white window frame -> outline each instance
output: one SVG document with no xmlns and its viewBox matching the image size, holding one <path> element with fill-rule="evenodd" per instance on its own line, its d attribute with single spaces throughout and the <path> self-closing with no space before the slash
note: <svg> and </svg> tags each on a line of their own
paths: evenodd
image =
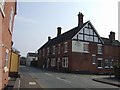
<svg viewBox="0 0 120 90">
<path fill-rule="evenodd" d="M 83 52 L 85 53 L 89 53 L 89 43 L 83 43 Z M 85 45 L 88 45 L 88 49 L 86 51 L 85 49 Z"/>
<path fill-rule="evenodd" d="M 3 17 L 5 17 L 4 8 L 5 4 L 5 0 L 0 0 L 0 8 L 3 15 Z"/>
<path fill-rule="evenodd" d="M 50 52 L 50 48 L 48 46 L 47 50 L 47 54 L 48 56 Z"/>
<path fill-rule="evenodd" d="M 53 54 L 55 54 L 55 46 L 53 46 Z"/>
<path fill-rule="evenodd" d="M 107 60 L 107 65 L 105 65 L 105 68 L 109 68 L 109 60 L 107 59 L 105 59 L 105 64 Z"/>
<path fill-rule="evenodd" d="M 43 56 L 45 56 L 45 49 L 43 49 Z"/>
<path fill-rule="evenodd" d="M 8 63 L 9 55 L 9 51 L 10 50 L 6 49 L 5 56 L 4 69 L 5 72 L 9 71 L 8 70 Z"/>
<path fill-rule="evenodd" d="M 68 57 L 63 57 L 62 60 L 62 67 L 64 68 L 68 68 Z M 65 62 L 65 63 L 64 64 L 64 62 Z"/>
<path fill-rule="evenodd" d="M 56 62 L 55 58 L 52 58 L 51 61 L 51 67 L 55 67 Z"/>
<path fill-rule="evenodd" d="M 9 29 L 12 35 L 12 27 L 13 23 L 11 22 L 13 22 L 14 10 L 12 6 L 11 8 L 10 15 L 9 28 Z"/>
<path fill-rule="evenodd" d="M 92 54 L 92 64 L 96 64 L 96 55 L 95 54 Z M 93 60 L 95 58 L 95 60 Z M 93 57 L 95 57 L 93 58 Z"/>
<path fill-rule="evenodd" d="M 98 61 L 101 61 L 101 67 L 98 67 L 98 69 L 102 69 L 103 67 L 103 59 L 102 58 L 98 58 Z"/>
<path fill-rule="evenodd" d="M 62 45 L 58 44 L 58 54 L 60 54 L 60 46 Z"/>
<path fill-rule="evenodd" d="M 98 54 L 102 54 L 102 44 L 97 44 L 97 46 L 98 48 L 97 47 Z M 101 52 L 98 51 L 100 51 L 99 48 L 100 46 L 101 48 Z"/>
<path fill-rule="evenodd" d="M 68 50 L 67 51 L 68 45 L 66 41 L 64 44 L 64 52 L 65 54 Z"/>
</svg>

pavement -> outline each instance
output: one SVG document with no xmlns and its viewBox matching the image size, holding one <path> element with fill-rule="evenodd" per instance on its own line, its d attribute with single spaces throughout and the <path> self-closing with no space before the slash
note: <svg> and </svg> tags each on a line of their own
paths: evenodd
<svg viewBox="0 0 120 90">
<path fill-rule="evenodd" d="M 111 78 L 108 76 L 104 77 L 99 77 L 93 78 L 93 80 L 99 82 L 112 85 L 119 87 L 120 87 L 120 79 L 116 79 L 113 75 Z"/>
</svg>

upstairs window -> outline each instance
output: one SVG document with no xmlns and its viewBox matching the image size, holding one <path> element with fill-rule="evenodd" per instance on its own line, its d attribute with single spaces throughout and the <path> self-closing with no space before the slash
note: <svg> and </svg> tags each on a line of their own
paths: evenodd
<svg viewBox="0 0 120 90">
<path fill-rule="evenodd" d="M 65 42 L 64 45 L 64 53 L 68 52 L 67 51 L 67 42 Z"/>
<path fill-rule="evenodd" d="M 60 54 L 60 44 L 58 44 L 58 54 Z"/>
<path fill-rule="evenodd" d="M 98 54 L 102 54 L 102 45 L 100 44 L 98 44 Z"/>
<path fill-rule="evenodd" d="M 12 29 L 13 21 L 14 11 L 12 6 L 11 9 L 10 16 L 9 29 L 12 34 Z"/>
<path fill-rule="evenodd" d="M 4 10 L 5 0 L 0 0 L 0 4 L 2 5 L 2 9 Z"/>
<path fill-rule="evenodd" d="M 49 46 L 47 49 L 47 55 L 49 55 L 50 51 L 49 50 Z"/>
<path fill-rule="evenodd" d="M 89 44 L 88 43 L 84 43 L 83 46 L 83 51 L 85 52 L 89 52 Z"/>
<path fill-rule="evenodd" d="M 45 54 L 45 49 L 43 49 L 43 57 Z"/>
<path fill-rule="evenodd" d="M 53 54 L 55 54 L 55 46 L 53 46 Z"/>
</svg>

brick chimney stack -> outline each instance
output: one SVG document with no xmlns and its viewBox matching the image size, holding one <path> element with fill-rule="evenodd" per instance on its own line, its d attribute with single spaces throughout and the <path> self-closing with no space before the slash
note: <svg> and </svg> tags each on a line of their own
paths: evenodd
<svg viewBox="0 0 120 90">
<path fill-rule="evenodd" d="M 61 35 L 61 29 L 63 28 L 59 27 L 57 29 L 57 36 Z"/>
<path fill-rule="evenodd" d="M 112 32 L 111 30 L 109 37 L 109 39 L 114 40 L 115 40 L 115 32 Z"/>
<path fill-rule="evenodd" d="M 48 41 L 52 40 L 51 39 L 50 35 L 49 37 L 48 35 Z"/>
<path fill-rule="evenodd" d="M 80 12 L 79 11 L 78 18 L 78 26 L 79 26 L 83 25 L 83 19 L 84 15 Z"/>
</svg>

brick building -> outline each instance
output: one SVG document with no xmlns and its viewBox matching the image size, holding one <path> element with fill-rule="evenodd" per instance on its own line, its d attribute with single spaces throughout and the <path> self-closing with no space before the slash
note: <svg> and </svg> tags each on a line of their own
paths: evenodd
<svg viewBox="0 0 120 90">
<path fill-rule="evenodd" d="M 11 51 L 12 45 L 12 37 L 13 29 L 14 17 L 16 14 L 16 4 L 15 0 L 11 2 L 8 2 L 4 0 L 0 0 L 0 62 L 1 60 L 0 65 L 0 76 L 1 74 L 0 79 L 0 83 L 1 81 L 0 85 L 0 89 L 4 88 L 7 84 L 8 82 L 9 67 L 10 65 L 9 66 L 10 62 Z"/>
<path fill-rule="evenodd" d="M 83 23 L 83 19 L 84 15 L 81 13 L 79 13 L 78 16 L 78 26 L 62 34 L 61 33 L 61 27 L 58 27 L 57 30 L 57 35 L 55 38 L 51 39 L 51 37 L 48 37 L 48 41 L 40 48 L 38 50 L 38 67 L 49 69 L 67 70 L 68 71 L 72 72 L 91 73 L 107 73 L 113 69 L 112 64 L 120 59 L 119 57 L 118 59 L 119 54 L 118 53 L 118 49 L 120 45 L 119 41 L 117 40 L 115 40 L 115 34 L 114 32 L 110 32 L 109 38 L 105 38 L 101 37 L 100 36 L 97 32 L 97 31 L 94 27 L 90 21 Z"/>
</svg>

